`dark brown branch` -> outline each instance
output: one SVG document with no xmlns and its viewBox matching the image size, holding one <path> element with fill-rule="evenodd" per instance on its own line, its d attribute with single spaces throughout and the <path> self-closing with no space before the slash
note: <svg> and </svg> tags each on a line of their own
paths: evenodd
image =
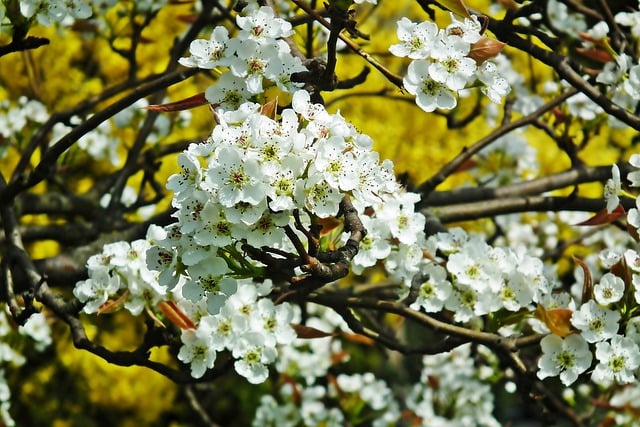
<svg viewBox="0 0 640 427">
<path fill-rule="evenodd" d="M 23 179 L 16 179 L 8 184 L 0 194 L 0 204 L 10 203 L 19 193 L 36 185 L 51 176 L 55 170 L 58 157 L 71 147 L 80 138 L 97 127 L 103 122 L 132 104 L 139 99 L 186 79 L 197 73 L 198 69 L 189 69 L 176 71 L 162 76 L 152 82 L 142 85 L 128 95 L 89 118 L 84 122 L 73 129 L 45 152 L 41 160 L 32 173 Z"/>
<path fill-rule="evenodd" d="M 29 36 L 23 39 L 13 40 L 8 44 L 0 47 L 0 57 L 9 54 L 9 53 L 22 51 L 35 49 L 50 43 L 48 39 L 40 37 Z"/>
<path fill-rule="evenodd" d="M 376 60 L 359 46 L 349 38 L 340 33 L 338 36 L 350 49 L 368 62 L 388 79 L 392 83 L 396 86 L 402 89 L 403 87 L 402 77 L 393 73 Z M 292 0 L 294 3 L 326 28 L 331 30 L 331 23 L 318 14 L 301 0 Z"/>
<path fill-rule="evenodd" d="M 516 120 L 502 125 L 470 147 L 464 149 L 459 155 L 446 165 L 432 177 L 418 187 L 418 191 L 426 198 L 429 194 L 448 177 L 455 172 L 466 162 L 481 150 L 502 136 L 516 129 L 530 124 L 541 116 L 577 93 L 577 90 L 573 89 L 557 97 L 528 115 Z"/>
<path fill-rule="evenodd" d="M 549 176 L 495 188 L 478 187 L 470 188 L 464 188 L 448 191 L 432 192 L 420 202 L 420 206 L 430 207 L 443 206 L 475 202 L 485 202 L 491 200 L 535 195 L 554 190 L 591 182 L 604 182 L 611 177 L 611 166 L 602 166 L 594 167 L 582 166 Z M 629 163 L 619 163 L 620 175 L 625 176 L 634 169 Z"/>
<path fill-rule="evenodd" d="M 605 208 L 606 203 L 603 198 L 593 199 L 574 197 L 558 197 L 531 196 L 527 197 L 514 197 L 478 202 L 459 204 L 434 208 L 424 208 L 430 213 L 438 217 L 443 223 L 448 223 L 486 218 L 513 213 L 530 212 L 544 212 L 575 211 L 598 212 Z M 634 201 L 622 199 L 621 203 L 628 209 L 635 206 Z"/>
<path fill-rule="evenodd" d="M 349 308 L 338 306 L 331 307 L 342 317 L 353 332 L 363 335 L 373 340 L 388 349 L 394 350 L 405 355 L 415 354 L 428 355 L 438 354 L 449 351 L 457 347 L 466 342 L 460 339 L 448 337 L 438 341 L 437 343 L 430 343 L 426 345 L 416 346 L 410 346 L 393 337 L 378 331 L 363 326 Z"/>
<path fill-rule="evenodd" d="M 537 334 L 534 339 L 523 339 L 515 336 L 511 337 L 503 337 L 499 335 L 470 329 L 440 321 L 424 313 L 413 310 L 398 302 L 344 295 L 327 291 L 310 293 L 307 300 L 331 307 L 343 307 L 342 311 L 349 308 L 359 308 L 376 310 L 385 313 L 393 313 L 416 322 L 420 325 L 439 334 L 447 335 L 466 342 L 472 342 L 485 345 L 491 349 L 495 354 L 515 371 L 518 385 L 526 390 L 530 390 L 540 393 L 538 397 L 544 405 L 549 407 L 566 418 L 574 425 L 581 425 L 573 410 L 565 405 L 530 372 L 526 364 L 521 360 L 518 352 L 519 348 L 530 345 L 540 338 Z"/>
<path fill-rule="evenodd" d="M 499 40 L 528 54 L 550 67 L 557 72 L 559 76 L 581 92 L 601 107 L 610 115 L 625 123 L 634 129 L 640 131 L 640 118 L 632 113 L 627 111 L 612 101 L 605 95 L 581 76 L 585 72 L 578 67 L 574 68 L 570 58 L 561 55 L 553 51 L 543 49 L 515 33 L 511 24 L 507 22 L 489 19 L 489 28 L 496 36 Z"/>
</svg>

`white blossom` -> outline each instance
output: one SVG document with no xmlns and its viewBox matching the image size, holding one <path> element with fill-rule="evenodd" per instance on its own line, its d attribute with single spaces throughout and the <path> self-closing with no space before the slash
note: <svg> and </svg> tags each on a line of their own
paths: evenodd
<svg viewBox="0 0 640 427">
<path fill-rule="evenodd" d="M 551 334 L 544 337 L 541 342 L 542 356 L 538 362 L 538 378 L 543 379 L 552 376 L 559 376 L 562 383 L 567 386 L 575 382 L 579 375 L 590 367 L 593 356 L 589 349 L 588 344 L 581 335 L 575 334 L 570 335 L 563 339 L 556 335 Z"/>
</svg>

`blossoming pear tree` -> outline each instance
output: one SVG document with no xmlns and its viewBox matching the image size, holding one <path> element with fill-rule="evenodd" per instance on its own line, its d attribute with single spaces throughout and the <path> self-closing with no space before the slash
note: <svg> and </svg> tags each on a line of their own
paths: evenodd
<svg viewBox="0 0 640 427">
<path fill-rule="evenodd" d="M 13 407 L 22 366 L 64 340 L 112 365 L 144 367 L 184 387 L 187 403 L 202 425 L 217 425 L 226 415 L 211 397 L 222 386 L 226 395 L 253 396 L 251 408 L 238 425 L 273 426 L 498 426 L 532 419 L 540 425 L 636 425 L 640 403 L 640 200 L 640 151 L 636 148 L 640 126 L 640 6 L 637 2 L 424 0 L 395 2 L 385 0 L 165 1 L 0 0 L 0 73 L 0 125 L 1 317 L 0 413 L 3 425 L 20 425 L 30 418 Z M 81 99 L 67 86 L 64 100 L 46 95 L 32 63 L 59 38 L 77 50 L 73 61 L 82 63 Z M 135 349 L 106 345 L 94 334 L 118 314 L 137 324 Z M 29 84 L 13 84 L 9 65 L 22 55 Z M 401 145 L 413 150 L 408 166 L 390 156 Z M 368 110 L 370 100 L 384 106 L 385 123 Z M 163 16 L 174 26 L 160 30 L 157 41 L 150 33 Z M 172 92 L 179 83 L 188 85 L 185 93 Z M 110 63 L 97 47 L 119 59 Z"/>
</svg>

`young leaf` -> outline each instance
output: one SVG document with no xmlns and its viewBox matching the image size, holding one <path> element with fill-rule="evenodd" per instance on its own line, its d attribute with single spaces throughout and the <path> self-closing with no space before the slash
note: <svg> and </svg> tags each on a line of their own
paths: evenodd
<svg viewBox="0 0 640 427">
<path fill-rule="evenodd" d="M 472 18 L 465 4 L 460 0 L 440 0 L 439 2 L 441 6 L 450 11 L 460 16 L 467 18 Z"/>
<path fill-rule="evenodd" d="M 583 304 L 594 298 L 593 297 L 593 280 L 591 275 L 589 269 L 585 263 L 579 259 L 573 256 L 574 263 L 575 261 L 582 269 L 584 274 L 584 278 L 582 292 L 581 303 Z"/>
<path fill-rule="evenodd" d="M 204 91 L 193 96 L 177 101 L 165 104 L 157 104 L 146 106 L 146 110 L 167 112 L 174 111 L 181 111 L 194 108 L 200 106 L 209 104 L 209 101 L 206 100 Z"/>
<path fill-rule="evenodd" d="M 542 305 L 538 304 L 534 315 L 546 325 L 552 333 L 563 338 L 575 332 L 571 326 L 570 319 L 572 315 L 572 310 L 564 308 L 545 309 Z"/>
<path fill-rule="evenodd" d="M 322 338 L 336 335 L 333 333 L 329 333 L 319 330 L 315 328 L 303 325 L 291 323 L 291 327 L 296 331 L 298 338 L 303 338 L 307 339 Z"/>
<path fill-rule="evenodd" d="M 585 225 L 589 226 L 596 225 L 602 225 L 609 224 L 617 220 L 625 215 L 626 213 L 622 205 L 618 205 L 613 212 L 609 213 L 606 208 L 601 211 L 597 213 L 592 217 L 574 225 Z"/>
<path fill-rule="evenodd" d="M 163 301 L 158 303 L 158 307 L 163 314 L 175 325 L 181 329 L 196 329 L 196 326 L 190 318 L 172 301 Z"/>
</svg>

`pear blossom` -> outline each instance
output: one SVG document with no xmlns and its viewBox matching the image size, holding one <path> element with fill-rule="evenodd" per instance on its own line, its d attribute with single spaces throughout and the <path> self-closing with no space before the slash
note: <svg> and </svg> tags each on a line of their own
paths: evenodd
<svg viewBox="0 0 640 427">
<path fill-rule="evenodd" d="M 361 240 L 358 252 L 352 261 L 352 269 L 356 274 L 360 274 L 364 268 L 374 266 L 378 260 L 385 259 L 390 253 L 392 249 L 389 239 L 390 235 L 386 222 L 378 217 L 374 218 L 365 215 L 360 218 L 365 229 L 368 230 L 367 235 Z M 345 235 L 345 242 L 347 238 Z"/>
<path fill-rule="evenodd" d="M 420 60 L 416 60 L 410 64 L 406 75 L 403 80 L 404 86 L 409 93 L 416 96 L 416 102 L 418 106 L 426 112 L 433 112 L 436 108 L 445 109 L 453 109 L 457 104 L 456 99 L 450 89 L 444 83 L 434 80 L 431 76 L 429 70 L 430 62 Z"/>
<path fill-rule="evenodd" d="M 34 340 L 36 351 L 42 351 L 52 343 L 51 329 L 47 321 L 46 316 L 42 313 L 34 313 L 29 317 L 25 323 L 18 328 L 20 334 L 27 336 Z"/>
<path fill-rule="evenodd" d="M 201 378 L 207 370 L 214 366 L 217 354 L 214 343 L 212 339 L 211 329 L 208 322 L 202 321 L 197 329 L 187 329 L 182 331 L 181 336 L 182 345 L 178 354 L 178 359 L 190 365 L 191 374 L 193 378 Z"/>
<path fill-rule="evenodd" d="M 233 357 L 237 359 L 234 365 L 236 371 L 247 379 L 250 383 L 255 384 L 261 383 L 265 381 L 268 375 L 268 370 L 266 365 L 272 363 L 277 355 L 275 347 L 265 346 L 265 336 L 257 332 L 250 332 L 241 336 L 233 349 Z"/>
<path fill-rule="evenodd" d="M 485 86 L 481 88 L 481 91 L 493 102 L 497 104 L 510 92 L 511 88 L 507 80 L 499 73 L 495 64 L 486 60 L 476 71 L 476 76 Z"/>
<path fill-rule="evenodd" d="M 451 23 L 446 27 L 444 32 L 448 36 L 454 36 L 459 38 L 468 44 L 472 44 L 480 40 L 482 36 L 481 33 L 482 26 L 478 20 L 478 16 L 472 15 L 470 19 L 465 17 L 462 21 L 458 20 L 455 14 L 451 13 L 450 14 Z"/>
<path fill-rule="evenodd" d="M 109 298 L 117 293 L 120 288 L 120 276 L 111 274 L 107 268 L 99 268 L 95 269 L 89 269 L 89 278 L 85 280 L 78 282 L 74 288 L 73 293 L 76 298 L 84 304 L 83 311 L 89 314 L 98 312 L 102 305 L 106 303 Z"/>
<path fill-rule="evenodd" d="M 453 92 L 463 89 L 466 85 L 468 81 L 472 80 L 476 69 L 476 64 L 474 60 L 466 56 L 469 53 L 470 45 L 460 37 L 454 36 L 443 38 L 442 43 L 437 43 L 430 55 L 436 60 L 429 65 L 429 76 L 437 82 L 442 83 Z"/>
<path fill-rule="evenodd" d="M 625 286 L 624 282 L 621 278 L 616 276 L 611 273 L 605 273 L 598 283 L 594 287 L 594 294 L 596 301 L 600 304 L 605 305 L 619 301 L 623 296 L 625 290 Z"/>
<path fill-rule="evenodd" d="M 599 362 L 596 366 L 591 377 L 595 383 L 606 386 L 615 381 L 620 384 L 626 384 L 635 381 L 634 371 L 640 366 L 640 350 L 635 342 L 630 338 L 617 335 L 611 339 L 611 342 L 597 342 L 595 356 Z"/>
<path fill-rule="evenodd" d="M 621 317 L 620 312 L 600 307 L 594 300 L 590 300 L 584 304 L 578 310 L 573 312 L 571 319 L 572 325 L 579 329 L 586 342 L 593 343 L 611 338 L 618 332 L 619 326 L 618 322 Z"/>
<path fill-rule="evenodd" d="M 392 54 L 401 57 L 408 57 L 412 59 L 425 59 L 429 57 L 432 47 L 436 42 L 438 33 L 438 29 L 437 25 L 431 22 L 427 21 L 420 23 L 413 23 L 408 18 L 404 17 L 396 23 L 398 27 L 397 32 L 398 37 L 402 43 L 393 45 L 388 49 Z"/>
<path fill-rule="evenodd" d="M 212 187 L 218 190 L 218 200 L 223 206 L 230 207 L 241 201 L 245 201 L 253 204 L 257 204 L 263 199 L 266 188 L 260 168 L 257 162 L 251 160 L 243 159 L 238 150 L 230 147 L 222 147 L 219 151 L 214 161 L 208 170 L 208 177 Z"/>
<path fill-rule="evenodd" d="M 231 73 L 224 73 L 219 79 L 217 84 L 208 87 L 205 92 L 205 97 L 207 101 L 214 105 L 227 109 L 235 109 L 239 108 L 241 104 L 249 100 L 251 94 L 247 88 L 245 80 L 243 77 L 236 76 Z"/>
<path fill-rule="evenodd" d="M 443 267 L 435 263 L 429 263 L 423 268 L 422 272 L 425 276 L 418 289 L 418 295 L 416 301 L 412 303 L 411 308 L 416 310 L 422 308 L 427 312 L 437 312 L 441 310 L 452 293 L 452 285 L 447 279 L 447 272 Z"/>
<path fill-rule="evenodd" d="M 620 12 L 616 14 L 614 18 L 615 22 L 623 26 L 630 27 L 631 33 L 636 40 L 640 39 L 640 12 L 636 11 L 631 12 Z"/>
<path fill-rule="evenodd" d="M 542 379 L 553 376 L 559 376 L 562 383 L 566 386 L 568 386 L 575 382 L 579 375 L 590 367 L 593 357 L 590 351 L 587 343 L 581 335 L 577 334 L 573 334 L 568 336 L 564 339 L 556 335 L 551 334 L 544 337 L 541 342 L 542 356 L 538 362 L 538 370 L 537 374 L 538 378 Z"/>
<path fill-rule="evenodd" d="M 246 12 L 252 12 L 246 15 L 237 15 L 236 22 L 242 31 L 238 36 L 239 38 L 252 40 L 261 43 L 266 43 L 270 40 L 293 35 L 292 24 L 281 18 L 275 16 L 272 7 L 264 6 L 254 11 L 247 10 Z"/>
<path fill-rule="evenodd" d="M 226 50 L 230 47 L 228 30 L 224 27 L 218 26 L 213 31 L 209 40 L 197 39 L 192 41 L 189 48 L 191 57 L 182 57 L 177 61 L 182 65 L 188 67 L 195 67 L 205 69 L 211 69 L 220 66 L 228 65 L 230 52 Z"/>
</svg>

